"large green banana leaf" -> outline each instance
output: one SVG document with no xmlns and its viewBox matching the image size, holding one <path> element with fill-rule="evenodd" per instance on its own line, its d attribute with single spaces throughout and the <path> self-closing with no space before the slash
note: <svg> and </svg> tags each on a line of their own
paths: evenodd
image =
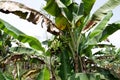
<svg viewBox="0 0 120 80">
<path fill-rule="evenodd" d="M 90 20 L 85 28 L 86 29 L 88 29 L 94 26 L 104 18 L 104 16 L 106 16 L 108 12 L 112 10 L 118 6 L 120 5 L 120 0 L 108 0 L 106 3 L 97 10 L 95 11 L 97 12 L 93 13 L 91 20 Z"/>
<path fill-rule="evenodd" d="M 109 0 L 102 6 L 93 14 L 92 19 L 93 20 L 101 21 L 104 16 L 107 15 L 108 11 L 110 11 L 117 7 L 119 4 L 120 6 L 120 0 Z"/>
<path fill-rule="evenodd" d="M 12 36 L 20 41 L 24 43 L 29 43 L 29 45 L 33 48 L 37 50 L 45 52 L 44 51 L 44 49 L 38 39 L 35 38 L 31 36 L 29 36 L 20 31 L 19 30 L 8 23 L 1 19 L 0 20 L 0 29 Z"/>
<path fill-rule="evenodd" d="M 90 32 L 88 36 L 89 37 L 87 43 L 85 44 L 94 45 L 92 44 L 97 44 L 97 41 L 98 43 L 101 36 L 104 29 L 105 29 L 108 22 L 112 16 L 112 12 L 111 11 L 109 12 L 108 13 L 101 22 L 97 25 L 95 29 Z"/>
<path fill-rule="evenodd" d="M 113 15 L 111 11 L 109 11 L 102 21 L 99 23 L 93 31 L 91 31 L 90 36 L 90 38 L 94 38 L 100 34 L 101 32 L 102 34 L 102 32 L 105 28 L 108 22 L 112 16 Z"/>
</svg>

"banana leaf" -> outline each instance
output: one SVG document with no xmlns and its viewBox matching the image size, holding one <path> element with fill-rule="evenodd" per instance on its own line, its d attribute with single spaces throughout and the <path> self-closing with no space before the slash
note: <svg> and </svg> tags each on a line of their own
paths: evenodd
<svg viewBox="0 0 120 80">
<path fill-rule="evenodd" d="M 12 36 L 16 39 L 17 39 L 22 42 L 24 43 L 28 43 L 31 47 L 37 50 L 44 52 L 44 49 L 38 39 L 35 38 L 31 36 L 29 36 L 25 34 L 19 30 L 8 23 L 4 21 L 1 19 L 0 20 L 0 29 Z"/>
</svg>

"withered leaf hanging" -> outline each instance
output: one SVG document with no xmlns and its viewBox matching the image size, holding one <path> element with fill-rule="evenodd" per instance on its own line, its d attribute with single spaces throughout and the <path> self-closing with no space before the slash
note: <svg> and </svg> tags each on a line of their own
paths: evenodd
<svg viewBox="0 0 120 80">
<path fill-rule="evenodd" d="M 33 23 L 33 24 L 37 24 L 41 21 L 39 20 L 43 21 L 41 22 L 41 26 L 44 22 L 45 23 L 47 27 L 47 31 L 55 35 L 59 35 L 60 34 L 60 30 L 58 29 L 57 28 L 55 24 L 48 18 L 44 15 L 38 11 L 30 8 L 18 2 L 10 1 L 0 1 L 0 12 L 7 14 L 11 13 L 16 15 L 20 17 L 21 18 Z"/>
</svg>

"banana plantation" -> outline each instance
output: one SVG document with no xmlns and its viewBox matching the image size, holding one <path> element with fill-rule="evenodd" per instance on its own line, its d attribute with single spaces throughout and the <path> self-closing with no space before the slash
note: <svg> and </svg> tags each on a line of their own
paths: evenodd
<svg viewBox="0 0 120 80">
<path fill-rule="evenodd" d="M 26 34 L 18 29 L 3 19 L 0 18 L 0 80 L 120 80 L 120 49 L 115 47 L 108 39 L 108 37 L 118 30 L 120 29 L 120 21 L 109 23 L 109 22 L 113 15 L 113 9 L 120 5 L 120 0 L 109 0 L 99 8 L 91 15 L 91 11 L 94 7 L 96 0 L 81 0 L 79 4 L 73 0 L 43 0 L 47 2 L 43 7 L 44 12 L 42 11 L 38 11 L 34 9 L 30 8 L 23 4 L 18 2 L 7 0 L 0 0 L 0 12 L 6 15 L 11 14 L 18 16 L 20 18 L 36 25 L 36 24 L 40 23 L 42 27 L 46 27 L 46 31 L 51 34 L 53 37 L 44 41 L 40 41 L 40 40 L 32 36 Z M 107 41 L 109 44 L 102 43 Z M 94 51 L 95 49 L 99 49 L 98 51 Z M 24 45 L 27 43 L 29 46 Z M 15 44 L 17 46 L 12 46 Z M 22 26 L 23 28 L 26 26 Z M 45 34 L 40 34 L 43 35 Z"/>
</svg>

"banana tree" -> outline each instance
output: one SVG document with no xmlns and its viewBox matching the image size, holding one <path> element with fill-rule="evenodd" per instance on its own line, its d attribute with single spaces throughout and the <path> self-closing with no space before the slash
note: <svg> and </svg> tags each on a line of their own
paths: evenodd
<svg viewBox="0 0 120 80">
<path fill-rule="evenodd" d="M 11 13 L 17 15 L 21 18 L 33 23 L 36 24 L 42 19 L 42 23 L 46 23 L 47 31 L 55 35 L 55 39 L 52 41 L 46 41 L 48 46 L 48 50 L 46 51 L 43 49 L 37 47 L 37 51 L 38 50 L 42 50 L 45 53 L 46 57 L 49 57 L 51 66 L 47 68 L 49 69 L 44 68 L 42 72 L 40 74 L 37 79 L 39 80 L 38 78 L 45 80 L 49 80 L 50 78 L 45 78 L 45 74 L 48 74 L 48 70 L 50 70 L 51 74 L 51 78 L 53 80 L 59 79 L 66 80 L 96 80 L 107 79 L 107 77 L 103 74 L 99 73 L 99 70 L 105 70 L 94 64 L 95 62 L 93 58 L 94 56 L 91 51 L 92 49 L 101 45 L 106 45 L 104 44 L 97 44 L 100 42 L 104 40 L 109 36 L 120 28 L 119 23 L 108 24 L 108 22 L 112 16 L 112 10 L 119 5 L 120 5 L 120 0 L 109 0 L 101 7 L 94 13 L 90 16 L 91 9 L 92 9 L 95 2 L 95 0 L 87 1 L 89 0 L 83 0 L 78 4 L 72 0 L 65 0 L 67 1 L 61 0 L 46 0 L 46 5 L 44 8 L 49 15 L 54 16 L 55 22 L 53 22 L 43 14 L 33 9 L 29 8 L 22 4 L 16 2 L 10 1 L 0 1 L 0 12 L 2 12 L 6 14 Z M 17 35 L 17 39 L 24 42 L 29 42 L 30 45 L 29 39 L 32 39 L 27 37 L 27 40 L 24 40 L 26 41 L 20 39 L 22 36 L 22 39 L 26 39 L 26 34 L 25 36 Z M 14 32 L 7 28 L 7 26 L 1 26 L 0 28 L 4 31 L 10 32 Z M 51 62 L 54 58 L 55 55 L 57 58 L 57 62 L 61 65 L 55 65 L 56 61 Z M 36 48 L 35 46 L 38 46 L 38 44 L 35 45 L 30 47 Z M 92 64 L 94 65 L 95 69 L 92 69 Z M 109 47 L 112 45 L 108 45 Z M 16 37 L 13 35 L 12 35 L 12 36 Z M 115 78 L 114 78 L 114 79 L 118 80 Z M 33 43 L 35 42 L 30 42 Z"/>
<path fill-rule="evenodd" d="M 86 63 L 89 58 L 92 62 L 92 57 L 94 56 L 92 53 L 91 49 L 92 49 L 97 46 L 99 46 L 99 44 L 98 43 L 106 39 L 108 39 L 106 38 L 120 28 L 119 27 L 118 25 L 116 28 L 118 29 L 113 29 L 114 26 L 109 25 L 108 26 L 108 22 L 112 16 L 113 15 L 111 10 L 113 9 L 120 4 L 119 0 L 110 1 L 112 0 L 110 0 L 107 2 L 94 13 L 92 14 L 94 15 L 90 16 L 90 12 L 95 2 L 95 0 L 88 1 L 86 0 L 81 0 L 83 1 L 79 5 L 71 0 L 65 1 L 61 0 L 59 1 L 49 0 L 49 1 L 47 0 L 47 3 L 45 7 L 44 8 L 48 13 L 55 17 L 55 21 L 56 27 L 62 31 L 62 35 L 58 38 L 60 41 L 62 45 L 60 48 L 61 53 L 60 56 L 61 63 L 60 70 L 59 74 L 62 79 L 63 80 L 70 79 L 82 79 L 86 80 L 88 79 L 84 74 L 85 79 L 80 77 L 82 77 L 82 75 L 80 73 L 78 78 L 75 78 L 80 72 L 84 73 L 90 73 L 87 69 L 91 66 L 87 67 Z M 70 75 L 74 74 L 74 78 L 72 77 Z M 114 30 L 110 30 L 110 27 L 111 26 L 111 28 Z M 97 79 L 97 78 L 94 77 L 94 79 Z M 114 23 L 117 25 L 119 24 Z M 92 80 L 94 80 L 93 79 L 89 78 Z M 71 59 L 72 57 L 72 61 Z M 72 68 L 71 66 L 72 64 Z M 111 5 L 113 6 L 110 6 Z M 89 34 L 86 34 L 87 33 Z"/>
</svg>

